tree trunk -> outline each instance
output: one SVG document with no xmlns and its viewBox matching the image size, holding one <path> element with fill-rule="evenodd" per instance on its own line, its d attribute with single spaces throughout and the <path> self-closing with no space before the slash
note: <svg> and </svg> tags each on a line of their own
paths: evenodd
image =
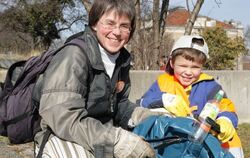
<svg viewBox="0 0 250 158">
<path fill-rule="evenodd" d="M 204 0 L 197 0 L 196 4 L 192 12 L 191 17 L 188 21 L 185 29 L 185 33 L 183 34 L 188 35 L 190 35 L 192 31 L 194 23 L 195 23 L 197 16 L 201 8 L 203 3 L 204 3 Z"/>
<path fill-rule="evenodd" d="M 167 15 L 168 8 L 169 6 L 169 0 L 163 0 L 162 3 L 162 5 L 160 15 L 160 20 L 159 24 L 160 32 L 161 40 L 163 35 L 164 34 L 165 28 L 165 26 L 166 22 L 165 22 Z"/>
<path fill-rule="evenodd" d="M 159 44 L 160 46 L 159 39 L 159 0 L 153 0 L 153 44 L 154 42 L 153 46 L 152 57 L 152 62 L 150 67 L 154 70 L 155 70 L 159 69 L 157 63 L 157 62 L 159 58 Z"/>
<path fill-rule="evenodd" d="M 132 41 L 131 42 L 131 53 L 133 53 L 134 57 L 135 67 L 133 68 L 137 69 L 141 69 L 143 68 L 143 64 L 141 59 L 142 59 L 143 52 L 139 51 L 138 47 L 139 49 L 141 46 L 141 40 L 138 39 L 140 39 L 140 35 L 139 32 L 140 34 L 141 24 L 141 18 L 140 14 L 141 10 L 140 5 L 141 5 L 140 0 L 135 0 L 135 4 L 136 14 L 136 28 L 134 32 Z"/>
</svg>

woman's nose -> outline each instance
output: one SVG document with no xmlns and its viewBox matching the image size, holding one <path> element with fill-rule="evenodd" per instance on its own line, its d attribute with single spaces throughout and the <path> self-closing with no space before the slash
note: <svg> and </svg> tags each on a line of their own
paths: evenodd
<svg viewBox="0 0 250 158">
<path fill-rule="evenodd" d="M 120 35 L 121 33 L 121 31 L 119 27 L 117 27 L 113 29 L 112 32 L 117 35 Z"/>
</svg>

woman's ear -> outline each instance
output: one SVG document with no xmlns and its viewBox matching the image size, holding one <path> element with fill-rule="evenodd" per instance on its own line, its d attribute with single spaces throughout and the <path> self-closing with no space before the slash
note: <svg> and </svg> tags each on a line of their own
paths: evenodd
<svg viewBox="0 0 250 158">
<path fill-rule="evenodd" d="M 97 30 L 96 25 L 95 23 L 95 25 L 91 27 L 93 31 L 96 31 Z"/>
</svg>

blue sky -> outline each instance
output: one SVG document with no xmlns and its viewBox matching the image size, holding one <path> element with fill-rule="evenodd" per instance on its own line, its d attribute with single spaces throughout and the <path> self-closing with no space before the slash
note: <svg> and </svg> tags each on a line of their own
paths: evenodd
<svg viewBox="0 0 250 158">
<path fill-rule="evenodd" d="M 228 21 L 232 19 L 236 21 L 240 21 L 244 27 L 245 28 L 247 27 L 245 26 L 250 26 L 250 8 L 249 10 L 250 4 L 250 0 L 204 0 L 204 2 L 200 11 L 200 14 L 206 16 L 213 18 L 217 20 L 222 21 L 226 20 Z M 186 1 L 184 0 L 170 0 L 170 6 L 185 6 L 186 8 Z M 220 2 L 219 6 L 215 3 L 217 2 L 215 1 Z M 193 0 L 193 2 L 196 2 L 196 0 Z M 190 2 L 190 6 L 191 8 L 191 4 Z"/>
<path fill-rule="evenodd" d="M 250 28 L 250 8 L 249 10 L 250 4 L 250 0 L 204 0 L 204 4 L 203 4 L 201 9 L 200 12 L 201 15 L 207 16 L 212 18 L 223 22 L 224 20 L 228 21 L 232 19 L 236 21 L 240 21 L 244 27 L 245 29 L 248 25 Z M 177 6 L 182 6 L 186 7 L 186 0 L 170 0 L 170 7 Z M 78 26 L 77 27 L 73 27 L 74 32 L 78 32 L 79 31 Z M 69 35 L 67 34 L 72 34 L 72 31 L 71 33 L 68 32 L 64 34 Z M 193 1 L 195 4 L 196 0 L 191 0 L 189 2 Z M 220 3 L 221 4 L 216 4 L 216 1 Z M 191 3 L 190 3 L 190 10 L 192 5 Z"/>
</svg>

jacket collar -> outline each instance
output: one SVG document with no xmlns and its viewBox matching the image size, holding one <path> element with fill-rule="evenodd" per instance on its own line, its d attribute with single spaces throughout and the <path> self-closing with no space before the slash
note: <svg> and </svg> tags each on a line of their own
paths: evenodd
<svg viewBox="0 0 250 158">
<path fill-rule="evenodd" d="M 211 80 L 215 79 L 211 76 L 205 73 L 201 73 L 198 80 L 193 84 L 206 80 Z"/>
<path fill-rule="evenodd" d="M 213 76 L 211 76 L 205 73 L 201 73 L 198 79 L 199 80 L 197 80 L 193 83 L 187 87 L 186 86 L 185 91 L 191 91 L 191 90 L 194 85 L 203 81 L 214 80 Z"/>
<path fill-rule="evenodd" d="M 85 26 L 85 32 L 84 30 L 83 36 L 79 37 L 82 38 L 86 43 L 87 47 L 86 53 L 89 59 L 91 64 L 94 69 L 103 70 L 105 69 L 102 61 L 100 49 L 99 50 L 98 42 L 97 38 L 94 32 L 89 26 Z M 130 55 L 126 49 L 124 48 L 123 47 L 120 51 L 120 54 L 116 61 L 116 65 L 119 66 L 128 66 L 130 63 L 130 59 L 131 61 Z"/>
</svg>

